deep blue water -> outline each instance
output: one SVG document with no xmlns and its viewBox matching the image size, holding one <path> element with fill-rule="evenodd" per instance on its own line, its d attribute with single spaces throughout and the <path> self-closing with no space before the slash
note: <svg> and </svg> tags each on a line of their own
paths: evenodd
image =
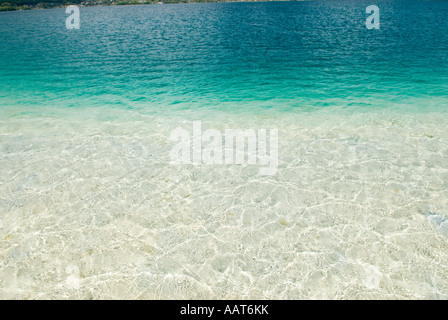
<svg viewBox="0 0 448 320">
<path fill-rule="evenodd" d="M 47 106 L 68 107 L 119 107 L 145 110 L 189 108 L 275 108 L 297 111 L 338 105 L 349 108 L 374 108 L 391 105 L 445 108 L 447 102 L 448 84 L 448 1 L 308 1 L 300 2 L 221 3 L 130 6 L 80 8 L 80 30 L 67 30 L 65 9 L 40 10 L 0 13 L 0 106 L 39 107 Z M 367 17 L 366 6 L 376 4 L 380 9 L 380 30 L 367 30 L 365 23 Z"/>
</svg>

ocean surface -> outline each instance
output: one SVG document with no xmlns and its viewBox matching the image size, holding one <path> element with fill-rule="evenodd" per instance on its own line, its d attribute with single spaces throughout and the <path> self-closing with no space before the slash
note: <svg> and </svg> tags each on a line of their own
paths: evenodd
<svg viewBox="0 0 448 320">
<path fill-rule="evenodd" d="M 65 9 L 0 12 L 0 298 L 7 299 L 448 299 L 448 1 L 408 1 L 318 1 L 152 5 L 80 8 L 80 29 L 67 29 Z M 206 128 L 224 133 L 226 129 L 278 129 L 278 168 L 274 175 L 260 175 L 258 164 L 174 164 L 169 156 L 176 143 L 170 138 L 175 129 L 184 129 L 194 135 L 193 124 L 199 122 Z M 373 4 L 380 8 L 380 29 L 366 29 L 366 7 Z"/>
</svg>

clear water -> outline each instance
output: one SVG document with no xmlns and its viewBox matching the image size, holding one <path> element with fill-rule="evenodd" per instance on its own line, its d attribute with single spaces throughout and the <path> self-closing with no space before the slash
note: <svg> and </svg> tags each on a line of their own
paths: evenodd
<svg viewBox="0 0 448 320">
<path fill-rule="evenodd" d="M 446 228 L 448 208 L 448 1 L 377 1 L 381 16 L 380 30 L 368 30 L 365 25 L 367 1 L 312 1 L 300 2 L 232 3 L 81 8 L 81 29 L 66 30 L 64 9 L 0 12 L 0 297 L 16 299 L 87 298 L 297 299 L 448 298 L 448 242 Z M 170 134 L 177 126 L 190 130 L 194 120 L 201 120 L 204 128 L 279 128 L 279 168 L 275 176 L 260 176 L 256 167 L 245 165 L 170 165 Z"/>
</svg>

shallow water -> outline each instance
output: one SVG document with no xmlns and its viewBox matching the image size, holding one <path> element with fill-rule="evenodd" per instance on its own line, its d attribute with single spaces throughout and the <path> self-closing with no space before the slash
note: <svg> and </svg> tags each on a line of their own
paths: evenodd
<svg viewBox="0 0 448 320">
<path fill-rule="evenodd" d="M 89 298 L 162 299 L 375 299 L 448 299 L 448 115 L 447 2 L 380 2 L 381 30 L 369 30 L 364 27 L 366 5 L 361 2 L 237 3 L 81 8 L 81 30 L 66 30 L 64 9 L 0 13 L 0 28 L 5 31 L 0 49 L 0 297 L 16 299 Z M 278 172 L 268 177 L 259 174 L 259 165 L 176 165 L 170 164 L 171 132 L 178 127 L 191 131 L 194 121 L 201 120 L 204 130 L 278 128 Z"/>
</svg>

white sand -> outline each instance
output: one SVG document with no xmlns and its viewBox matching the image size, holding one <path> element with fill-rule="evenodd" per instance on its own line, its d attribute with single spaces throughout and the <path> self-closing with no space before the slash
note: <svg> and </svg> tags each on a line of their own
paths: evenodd
<svg viewBox="0 0 448 320">
<path fill-rule="evenodd" d="M 171 116 L 145 115 L 117 110 L 111 112 L 109 121 L 99 120 L 100 111 L 79 113 L 72 110 L 63 116 L 25 115 L 0 120 L 0 298 L 25 299 L 72 298 L 83 299 L 167 299 L 302 299 L 315 298 L 344 299 L 369 298 L 403 299 L 409 298 L 448 299 L 448 115 L 443 113 L 425 113 L 375 112 L 352 114 L 341 112 L 316 112 L 282 115 L 271 113 L 248 116 L 181 114 Z M 193 120 L 201 120 L 207 128 L 279 128 L 279 167 L 276 176 L 260 176 L 258 166 L 222 165 L 169 165 L 169 152 L 173 145 L 169 140 L 169 133 L 178 126 L 190 129 Z"/>
</svg>

